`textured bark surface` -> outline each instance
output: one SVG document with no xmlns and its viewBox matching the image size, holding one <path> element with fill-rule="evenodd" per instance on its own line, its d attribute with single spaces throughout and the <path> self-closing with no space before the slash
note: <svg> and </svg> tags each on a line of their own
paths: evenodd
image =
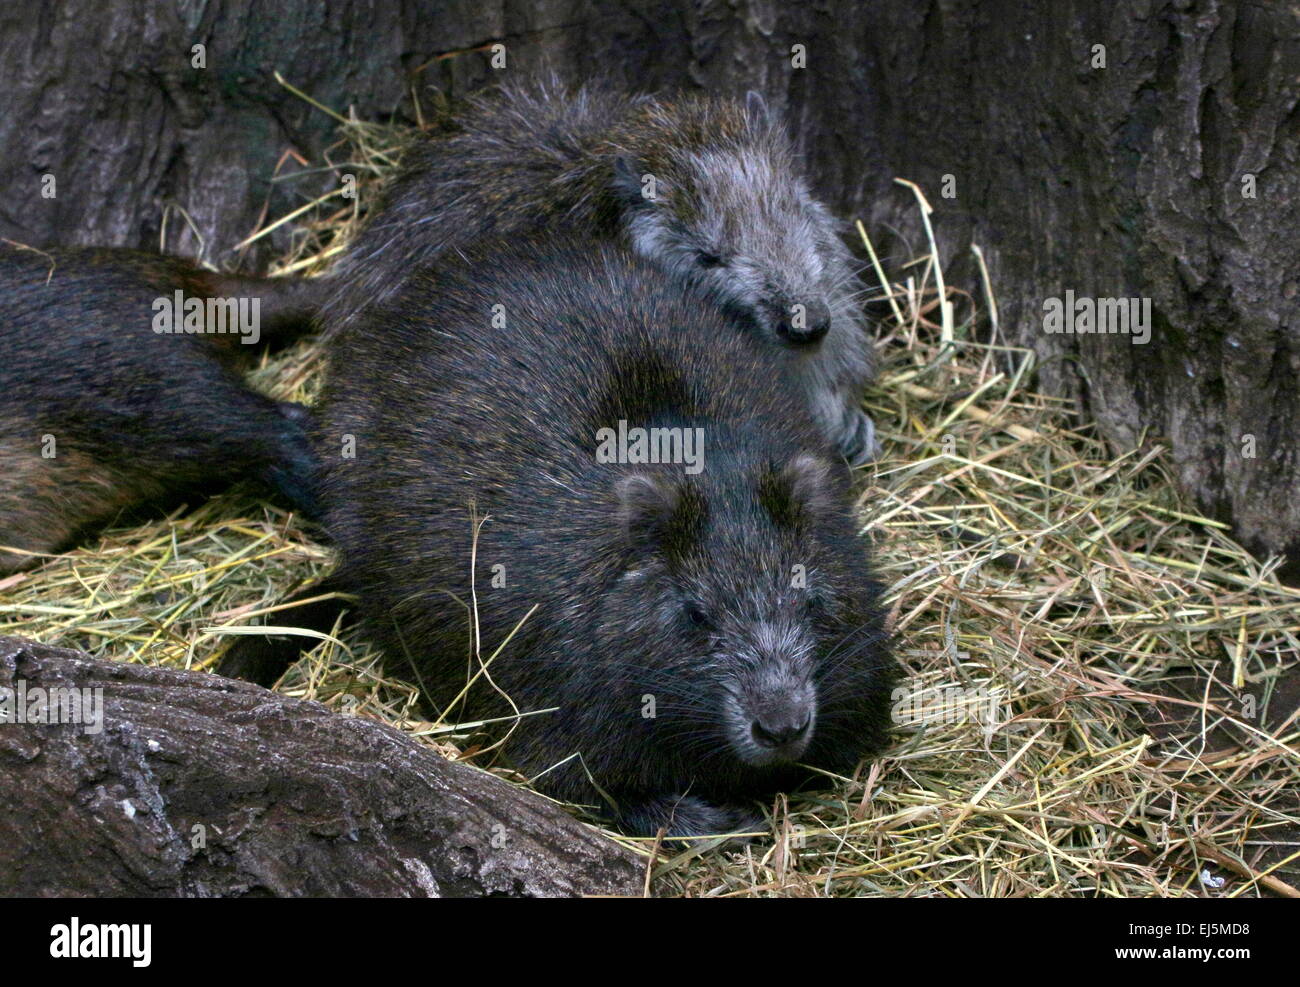
<svg viewBox="0 0 1300 987">
<path fill-rule="evenodd" d="M 121 0 L 113 4 L 11 5 L 0 11 L 0 81 L 8 104 L 0 122 L 0 236 L 36 243 L 107 243 L 156 246 L 167 206 L 183 207 L 194 229 L 175 212 L 167 217 L 167 248 L 231 266 L 230 247 L 254 228 L 264 207 L 277 216 L 334 185 L 328 172 L 270 184 L 282 154 L 293 147 L 316 166 L 333 139 L 333 121 L 276 84 L 274 71 L 331 107 L 354 106 L 359 118 L 412 117 L 412 93 L 428 105 L 439 91 L 458 94 L 492 77 L 482 46 L 504 42 L 509 72 L 547 63 L 569 78 L 611 73 L 648 88 L 760 89 L 785 113 L 799 136 L 820 191 L 842 214 L 862 216 L 879 235 L 882 252 L 902 261 L 911 254 L 886 232 L 892 228 L 920 247 L 913 200 L 890 182 L 899 175 L 922 183 L 936 205 L 935 225 L 952 283 L 978 291 L 966 250 L 972 238 L 984 246 L 997 289 L 1006 339 L 1036 350 L 1047 386 L 1078 398 L 1119 448 L 1153 436 L 1171 442 L 1179 481 L 1213 517 L 1232 522 L 1249 545 L 1263 551 L 1292 551 L 1291 576 L 1300 578 L 1300 387 L 1300 14 L 1294 4 L 1206 0 L 872 0 L 700 0 L 691 4 L 544 0 L 536 4 L 357 0 L 218 1 L 177 5 Z M 1042 326 L 1043 300 L 1068 290 L 1082 296 L 1151 298 L 1155 327 L 1150 344 L 1136 347 L 1124 336 L 1047 335 Z M 284 231 L 243 261 L 255 267 L 284 245 Z M 207 69 L 189 67 L 194 43 L 207 45 Z M 43 174 L 57 176 L 57 199 L 38 195 Z M 807 67 L 791 68 L 793 45 L 805 46 Z M 1094 45 L 1105 45 L 1106 67 L 1093 68 Z M 941 197 L 942 177 L 952 176 L 956 198 Z M 1255 176 L 1255 198 L 1241 194 L 1246 174 Z"/>
<path fill-rule="evenodd" d="M 880 174 L 905 174 L 931 191 L 947 256 L 961 256 L 971 236 L 987 250 L 1009 338 L 1036 351 L 1048 387 L 1077 397 L 1118 448 L 1132 447 L 1146 432 L 1171 444 L 1177 479 L 1212 517 L 1233 523 L 1249 547 L 1290 555 L 1287 579 L 1300 580 L 1300 248 L 1300 12 L 1294 5 L 1222 2 L 1068 3 L 882 3 L 877 9 L 872 77 Z M 1080 296 L 1150 298 L 1155 332 L 1146 346 L 1122 336 L 1048 335 L 1043 330 L 1043 300 L 1069 289 Z M 881 195 L 871 213 L 877 227 L 897 215 L 897 197 Z M 934 195 L 945 173 L 956 178 L 956 200 Z M 1105 45 L 1106 68 L 1092 68 L 1093 45 Z M 1252 175 L 1255 198 L 1242 195 Z"/>
<path fill-rule="evenodd" d="M 103 732 L 89 733 L 79 724 L 0 723 L 0 896 L 557 896 L 642 893 L 643 868 L 637 857 L 578 823 L 549 801 L 469 767 L 453 764 L 386 726 L 213 675 L 93 659 L 83 653 L 0 637 L 0 690 L 69 689 L 103 689 Z"/>
</svg>

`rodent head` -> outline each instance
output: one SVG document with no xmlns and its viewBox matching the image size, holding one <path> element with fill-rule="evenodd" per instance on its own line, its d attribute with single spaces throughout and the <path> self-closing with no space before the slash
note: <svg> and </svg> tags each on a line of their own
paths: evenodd
<svg viewBox="0 0 1300 987">
<path fill-rule="evenodd" d="M 868 713 L 887 661 L 873 602 L 874 589 L 847 519 L 847 490 L 837 472 L 843 467 L 806 452 L 747 473 L 708 470 L 696 477 L 640 470 L 620 477 L 615 490 L 622 527 L 622 560 L 605 603 L 601 634 L 627 657 L 619 676 L 635 690 L 656 698 L 655 739 L 645 756 L 682 766 L 696 778 L 740 777 L 804 760 L 851 765 L 875 737 L 855 724 Z"/>
<path fill-rule="evenodd" d="M 795 345 L 817 344 L 830 329 L 839 268 L 827 262 L 835 248 L 835 221 L 812 195 L 795 165 L 795 154 L 785 133 L 770 120 L 763 103 L 752 96 L 746 109 L 721 118 L 722 131 L 692 142 L 689 132 L 644 154 L 622 153 L 615 158 L 613 188 L 622 208 L 622 220 L 632 248 L 666 270 L 700 286 L 772 340 Z"/>
</svg>

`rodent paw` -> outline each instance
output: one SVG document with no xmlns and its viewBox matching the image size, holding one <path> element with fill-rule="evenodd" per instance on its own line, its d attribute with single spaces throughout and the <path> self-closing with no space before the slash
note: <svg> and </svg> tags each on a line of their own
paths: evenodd
<svg viewBox="0 0 1300 987">
<path fill-rule="evenodd" d="M 839 444 L 840 452 L 854 468 L 876 460 L 881 450 L 876 437 L 875 425 L 871 418 L 858 409 L 850 409 L 846 413 L 840 436 Z"/>
</svg>

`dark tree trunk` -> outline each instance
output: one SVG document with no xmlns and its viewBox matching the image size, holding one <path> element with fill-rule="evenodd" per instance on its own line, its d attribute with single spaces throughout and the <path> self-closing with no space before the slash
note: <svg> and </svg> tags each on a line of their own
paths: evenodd
<svg viewBox="0 0 1300 987">
<path fill-rule="evenodd" d="M 1176 478 L 1211 517 L 1231 523 L 1251 549 L 1288 555 L 1285 579 L 1300 581 L 1300 197 L 1300 20 L 1293 5 L 1226 2 L 1006 3 L 946 2 L 882 4 L 873 23 L 871 74 L 874 180 L 902 174 L 930 189 L 947 257 L 960 257 L 972 237 L 986 249 L 1010 339 L 1035 350 L 1048 388 L 1077 397 L 1117 448 L 1135 445 L 1146 430 L 1172 447 Z M 1121 335 L 1049 335 L 1043 330 L 1044 301 L 1070 290 L 1079 296 L 1150 298 L 1154 333 L 1146 346 Z M 877 187 L 869 212 L 877 227 L 912 207 Z M 954 175 L 958 198 L 946 201 L 936 194 L 944 175 Z M 1105 68 L 1093 68 L 1094 45 L 1105 45 Z"/>
<path fill-rule="evenodd" d="M 35 689 L 102 689 L 103 731 L 90 733 L 80 724 L 0 723 L 0 896 L 557 896 L 641 893 L 644 867 L 637 857 L 580 824 L 547 800 L 469 767 L 452 763 L 383 724 L 212 675 L 102 660 L 13 638 L 0 638 L 0 688 L 31 702 Z"/>
<path fill-rule="evenodd" d="M 212 260 L 230 267 L 232 246 L 254 228 L 264 207 L 276 216 L 333 187 L 335 176 L 318 174 L 270 185 L 277 160 L 291 146 L 319 165 L 334 122 L 275 83 L 274 71 L 331 107 L 354 106 L 361 119 L 411 114 L 410 94 L 471 89 L 494 75 L 480 47 L 502 41 L 510 72 L 547 63 L 571 78 L 610 73 L 646 87 L 765 91 L 797 130 L 822 193 L 843 213 L 862 216 L 874 230 L 916 231 L 914 203 L 890 181 L 897 175 L 922 183 L 937 208 L 934 220 L 951 280 L 977 290 L 966 249 L 973 237 L 987 252 L 1009 340 L 1035 349 L 1047 387 L 1077 397 L 1117 446 L 1128 447 L 1147 432 L 1170 441 L 1179 480 L 1211 516 L 1232 522 L 1252 548 L 1292 554 L 1291 576 L 1300 576 L 1300 387 L 1300 150 L 1300 28 L 1292 4 L 1225 0 L 893 0 L 787 3 L 741 0 L 638 4 L 559 0 L 534 4 L 284 0 L 271 4 L 213 0 L 186 23 L 179 6 L 124 0 L 114 4 L 11 5 L 0 12 L 0 84 L 8 102 L 0 127 L 0 235 L 32 243 L 156 244 L 165 206 L 184 207 Z M 1043 302 L 1070 290 L 1083 297 L 1151 299 L 1154 335 L 1144 347 L 1123 336 L 1048 335 L 1043 329 Z M 196 234 L 175 214 L 167 220 L 167 247 L 198 254 Z M 206 44 L 207 69 L 189 65 L 194 43 Z M 57 177 L 57 199 L 39 196 L 44 174 Z M 794 45 L 805 46 L 806 68 L 791 67 Z M 942 198 L 943 176 L 951 176 L 956 198 Z M 1105 67 L 1094 67 L 1095 44 L 1105 47 Z M 282 250 L 284 233 L 257 249 Z"/>
</svg>

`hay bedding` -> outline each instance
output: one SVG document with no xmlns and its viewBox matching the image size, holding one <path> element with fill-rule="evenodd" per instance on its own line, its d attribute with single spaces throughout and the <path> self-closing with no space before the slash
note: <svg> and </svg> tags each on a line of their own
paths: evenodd
<svg viewBox="0 0 1300 987">
<path fill-rule="evenodd" d="M 890 318 L 881 343 L 883 373 L 866 401 L 886 443 L 883 459 L 860 474 L 860 518 L 885 583 L 907 687 L 898 697 L 896 742 L 883 758 L 814 791 L 779 796 L 770 804 L 772 830 L 737 850 L 712 841 L 633 841 L 668 886 L 689 895 L 1198 896 L 1295 895 L 1300 882 L 1300 728 L 1293 689 L 1300 661 L 1300 595 L 1176 496 L 1159 443 L 1114 457 L 1070 405 L 1032 391 L 1031 354 L 972 341 L 974 320 L 997 319 L 992 288 L 973 300 L 946 289 L 932 248 L 887 281 Z M 330 554 L 297 519 L 238 489 L 143 526 L 118 526 L 34 571 L 0 580 L 0 631 L 137 662 L 206 669 L 256 616 L 292 627 L 292 612 L 275 609 L 284 594 L 329 569 Z M 425 721 L 412 684 L 383 676 L 375 654 L 347 635 L 323 641 L 279 683 L 278 690 L 384 720 L 451 755 L 502 772 L 466 725 Z M 314 273 L 340 252 L 377 180 L 393 167 L 401 130 L 347 120 L 334 169 L 361 179 L 360 200 L 324 197 L 297 215 L 296 244 L 279 271 Z M 263 362 L 251 375 L 254 385 L 278 398 L 311 401 L 321 381 L 321 355 L 310 340 Z"/>
</svg>

